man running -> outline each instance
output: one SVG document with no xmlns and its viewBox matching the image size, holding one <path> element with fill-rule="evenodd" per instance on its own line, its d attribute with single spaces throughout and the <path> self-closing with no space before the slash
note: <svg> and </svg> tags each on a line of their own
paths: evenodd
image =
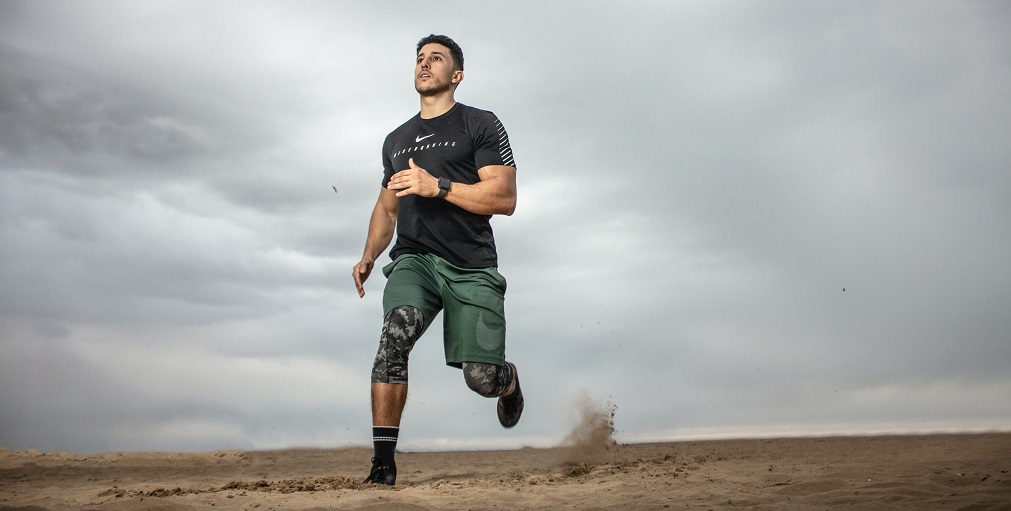
<svg viewBox="0 0 1011 511">
<path fill-rule="evenodd" d="M 462 368 L 467 386 L 482 396 L 498 398 L 497 410 L 499 422 L 506 428 L 516 425 L 523 410 L 523 398 L 515 365 L 505 361 L 505 337 L 504 296 L 507 281 L 497 272 L 497 252 L 490 221 L 492 214 L 512 215 L 516 204 L 516 168 L 506 131 L 495 115 L 454 101 L 455 91 L 464 77 L 462 49 L 449 37 L 433 34 L 418 41 L 414 78 L 415 88 L 420 96 L 420 112 L 386 136 L 383 148 L 384 178 L 371 218 L 363 256 L 352 272 L 359 297 L 377 259 L 390 244 L 396 231 L 397 241 L 389 254 L 393 261 L 382 269 L 387 281 L 383 296 L 384 322 L 371 377 L 374 453 L 372 470 L 365 483 L 393 485 L 396 480 L 395 450 L 408 388 L 408 356 L 415 343 L 442 310 L 446 365 Z"/>
</svg>

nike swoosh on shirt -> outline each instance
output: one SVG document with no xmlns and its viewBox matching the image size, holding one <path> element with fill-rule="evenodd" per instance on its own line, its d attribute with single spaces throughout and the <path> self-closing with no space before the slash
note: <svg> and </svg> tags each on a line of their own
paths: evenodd
<svg viewBox="0 0 1011 511">
<path fill-rule="evenodd" d="M 427 138 L 434 136 L 434 134 L 429 134 L 431 135 L 423 136 L 417 136 L 416 139 L 416 143 L 417 143 Z"/>
</svg>

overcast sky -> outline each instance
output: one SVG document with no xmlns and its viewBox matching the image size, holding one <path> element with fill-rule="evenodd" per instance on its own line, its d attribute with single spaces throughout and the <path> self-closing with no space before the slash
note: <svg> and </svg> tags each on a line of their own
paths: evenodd
<svg viewBox="0 0 1011 511">
<path fill-rule="evenodd" d="M 494 218 L 502 272 L 509 281 L 507 355 L 520 369 L 527 405 L 519 426 L 505 431 L 496 423 L 495 402 L 469 392 L 459 371 L 444 366 L 440 329 L 432 329 L 413 351 L 411 394 L 401 434 L 401 449 L 555 446 L 572 427 L 580 395 L 615 406 L 618 441 L 730 436 L 1011 429 L 1011 149 L 1011 8 L 1000 2 L 427 2 L 48 2 L 0 1 L 0 446 L 79 452 L 365 445 L 371 442 L 368 388 L 381 322 L 382 277 L 377 271 L 359 300 L 349 273 L 361 254 L 382 174 L 380 151 L 384 136 L 419 110 L 412 79 L 415 42 L 429 33 L 448 33 L 465 49 L 466 74 L 456 99 L 495 112 L 508 129 L 518 167 L 519 201 L 515 216 Z"/>
</svg>

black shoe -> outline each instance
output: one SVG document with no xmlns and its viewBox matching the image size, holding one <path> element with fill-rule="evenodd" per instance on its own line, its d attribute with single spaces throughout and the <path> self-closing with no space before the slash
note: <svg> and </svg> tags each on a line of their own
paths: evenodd
<svg viewBox="0 0 1011 511">
<path fill-rule="evenodd" d="M 393 486 L 396 481 L 397 471 L 395 462 L 391 460 L 387 465 L 376 458 L 372 458 L 373 465 L 369 476 L 364 480 L 362 484 L 376 484 Z"/>
<path fill-rule="evenodd" d="M 499 397 L 497 405 L 497 411 L 499 420 L 502 426 L 506 428 L 511 428 L 517 424 L 523 411 L 524 405 L 524 401 L 521 389 L 517 370 L 514 364 L 507 362 L 512 371 L 515 388 L 512 394 Z"/>
</svg>

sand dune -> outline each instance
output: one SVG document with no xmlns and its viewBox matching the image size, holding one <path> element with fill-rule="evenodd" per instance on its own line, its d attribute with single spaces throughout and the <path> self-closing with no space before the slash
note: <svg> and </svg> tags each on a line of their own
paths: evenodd
<svg viewBox="0 0 1011 511">
<path fill-rule="evenodd" d="M 339 509 L 382 510 L 489 509 L 722 509 L 1011 510 L 1011 434 L 992 434 L 709 441 L 616 445 L 598 442 L 561 448 L 497 451 L 401 453 L 398 457 L 398 487 L 368 487 L 357 484 L 368 470 L 370 448 L 194 453 L 108 453 L 96 455 L 0 450 L 0 510 L 187 510 L 191 509 L 294 510 Z"/>
</svg>

